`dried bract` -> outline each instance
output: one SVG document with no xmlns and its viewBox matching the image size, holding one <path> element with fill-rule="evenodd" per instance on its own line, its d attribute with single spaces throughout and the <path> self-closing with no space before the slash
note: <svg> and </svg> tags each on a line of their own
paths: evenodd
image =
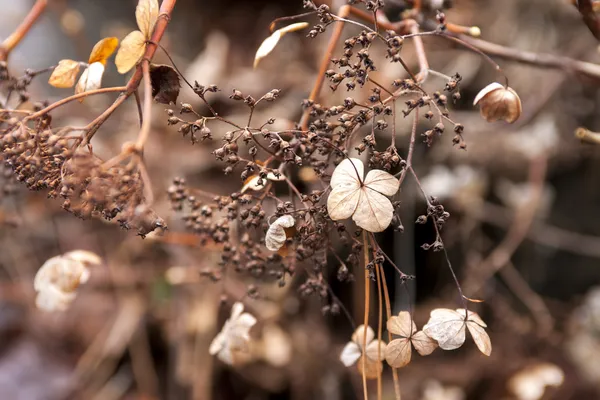
<svg viewBox="0 0 600 400">
<path fill-rule="evenodd" d="M 364 164 L 358 159 L 344 159 L 336 168 L 333 173 L 330 184 L 332 189 L 327 201 L 327 208 L 330 218 L 336 221 L 351 217 L 358 226 L 370 232 L 380 232 L 384 230 L 390 225 L 394 211 L 391 201 L 384 196 L 392 196 L 399 190 L 399 181 L 389 173 L 381 170 L 371 170 L 363 181 L 364 171 Z"/>
<path fill-rule="evenodd" d="M 422 328 L 426 335 L 438 342 L 440 348 L 447 350 L 453 350 L 463 346 L 465 339 L 465 328 L 467 328 L 480 351 L 487 356 L 491 355 L 492 347 L 489 336 L 484 330 L 487 326 L 479 316 L 478 314 L 464 309 L 450 310 L 452 309 L 434 309 L 430 314 L 430 318 L 427 324 Z"/>
<path fill-rule="evenodd" d="M 397 316 L 390 317 L 387 322 L 387 328 L 390 333 L 401 336 L 401 337 L 393 340 L 388 343 L 385 353 L 385 358 L 389 365 L 395 368 L 402 368 L 410 362 L 412 353 L 411 344 L 414 346 L 418 353 L 423 356 L 431 354 L 437 346 L 437 343 L 422 331 L 417 331 L 417 328 L 409 312 L 403 311 Z"/>
<path fill-rule="evenodd" d="M 264 40 L 258 49 L 255 56 L 254 63 L 254 68 L 256 68 L 261 60 L 269 54 L 275 48 L 279 41 L 286 33 L 291 32 L 297 31 L 305 28 L 309 26 L 309 24 L 305 22 L 301 22 L 299 23 L 295 23 L 279 29 L 275 31 L 268 37 Z"/>
<path fill-rule="evenodd" d="M 49 79 L 48 83 L 53 86 L 59 88 L 71 88 L 75 83 L 75 81 L 80 69 L 80 62 L 68 59 L 59 60 L 59 64 L 55 68 L 52 73 Z"/>
<path fill-rule="evenodd" d="M 295 222 L 294 218 L 290 215 L 285 215 L 280 217 L 271 224 L 266 234 L 265 239 L 265 243 L 267 248 L 272 251 L 277 251 L 284 245 L 287 238 L 286 235 L 285 228 L 290 228 L 294 226 Z"/>
<path fill-rule="evenodd" d="M 216 355 L 222 361 L 227 364 L 232 365 L 238 364 L 249 357 L 249 340 L 250 342 L 249 330 L 255 325 L 257 321 L 255 317 L 248 313 L 244 313 L 244 304 L 237 302 L 233 305 L 230 318 L 225 323 L 221 331 L 213 340 L 208 351 L 212 355 Z"/>
<path fill-rule="evenodd" d="M 360 372 L 363 373 L 363 362 L 364 364 L 364 374 L 369 379 L 374 379 L 381 374 L 383 368 L 382 361 L 385 356 L 386 346 L 385 342 L 375 339 L 375 334 L 373 330 L 370 326 L 360 325 L 355 331 L 352 336 L 351 341 L 346 344 L 340 356 L 341 362 L 347 367 L 354 365 L 356 363 Z M 366 346 L 363 347 L 366 342 Z"/>
<path fill-rule="evenodd" d="M 487 86 L 479 92 L 474 101 L 473 105 L 479 105 L 481 114 L 488 122 L 503 120 L 509 123 L 514 123 L 520 116 L 522 112 L 522 108 L 520 99 L 518 95 L 512 88 L 503 86 L 499 83 L 495 82 Z"/>
<path fill-rule="evenodd" d="M 139 30 L 130 32 L 122 41 L 116 56 L 115 61 L 116 66 L 119 73 L 124 74 L 134 67 L 143 55 L 145 51 L 147 41 L 150 40 L 155 25 L 158 19 L 159 11 L 158 0 L 139 0 L 136 10 L 136 19 Z"/>
</svg>

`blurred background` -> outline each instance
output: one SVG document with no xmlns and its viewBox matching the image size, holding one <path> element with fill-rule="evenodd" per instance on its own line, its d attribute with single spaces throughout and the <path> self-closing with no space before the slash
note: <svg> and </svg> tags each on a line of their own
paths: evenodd
<svg viewBox="0 0 600 400">
<path fill-rule="evenodd" d="M 240 189 L 238 175 L 223 178 L 223 166 L 211 154 L 228 128 L 212 126 L 214 140 L 193 145 L 166 123 L 166 105 L 155 104 L 150 142 L 145 155 L 152 179 L 157 211 L 170 225 L 166 234 L 143 239 L 106 222 L 80 220 L 62 210 L 59 202 L 16 185 L 14 195 L 0 197 L 0 399 L 362 399 L 360 373 L 340 363 L 338 355 L 354 329 L 345 314 L 323 316 L 321 298 L 300 296 L 297 290 L 305 278 L 290 279 L 284 288 L 233 275 L 217 285 L 201 273 L 216 268 L 221 252 L 217 246 L 200 247 L 168 203 L 167 189 L 175 176 L 184 177 L 191 186 L 225 195 Z M 479 90 L 499 78 L 481 56 L 433 36 L 423 40 L 431 68 L 448 75 L 462 74 L 461 100 L 451 107 L 452 118 L 465 126 L 466 152 L 452 146 L 450 135 L 443 136 L 430 148 L 417 142 L 413 164 L 428 194 L 437 196 L 452 216 L 441 233 L 466 296 L 485 300 L 472 307 L 486 320 L 494 349 L 490 358 L 482 356 L 470 340 L 459 350 L 417 357 L 399 373 L 404 400 L 514 399 L 597 399 L 600 391 L 600 146 L 581 143 L 573 134 L 578 126 L 600 131 L 598 81 L 569 71 L 546 69 L 497 58 L 522 100 L 524 113 L 516 124 L 486 123 L 471 103 Z M 290 35 L 253 71 L 253 57 L 274 18 L 303 12 L 301 0 L 179 0 L 162 43 L 188 81 L 218 85 L 222 91 L 212 97 L 213 107 L 232 120 L 244 121 L 248 113 L 227 99 L 233 88 L 258 97 L 274 88 L 282 89 L 282 99 L 256 111 L 256 120 L 273 117 L 297 122 L 301 114 L 300 103 L 311 90 L 330 33 L 308 40 L 302 32 Z M 553 54 L 599 63 L 598 45 L 571 0 L 455 0 L 446 13 L 449 22 L 482 28 L 482 39 L 519 50 Z M 47 12 L 10 58 L 10 70 L 16 74 L 26 68 L 43 69 L 64 58 L 86 61 L 93 45 L 104 36 L 122 37 L 135 28 L 135 0 L 50 0 Z M 388 277 L 395 312 L 412 307 L 418 327 L 426 322 L 433 307 L 461 307 L 456 288 L 442 254 L 421 250 L 421 245 L 435 240 L 433 226 L 413 224 L 426 206 L 413 182 L 406 182 L 400 195 L 404 233 L 387 231 L 378 240 L 402 270 L 417 277 L 403 287 L 392 270 Z M 33 276 L 46 259 L 77 248 L 93 251 L 104 259 L 103 265 L 92 269 L 90 281 L 79 289 L 76 301 L 65 313 L 48 313 L 35 309 Z M 208 355 L 208 346 L 228 316 L 232 302 L 241 299 L 260 322 L 251 330 L 256 344 L 252 361 L 242 367 L 229 367 Z M 134 101 L 126 103 L 94 137 L 94 150 L 105 158 L 118 153 L 123 142 L 137 137 L 138 119 Z M 65 125 L 82 125 L 103 111 L 114 99 L 107 94 L 59 109 L 52 117 Z M 335 279 L 338 263 L 331 259 L 330 284 L 355 321 L 362 320 L 364 288 L 362 282 L 340 283 Z M 6 38 L 31 7 L 32 0 L 0 0 L 0 38 Z M 31 88 L 32 97 L 54 101 L 72 92 L 50 87 L 42 76 Z M 378 82 L 406 77 L 403 69 L 379 56 Z M 411 121 L 399 115 L 397 144 L 402 155 L 407 152 Z M 103 86 L 120 85 L 126 81 L 109 61 Z M 178 100 L 203 110 L 198 98 L 185 86 Z M 389 19 L 398 19 L 405 2 L 387 0 Z M 384 399 L 394 398 L 391 374 L 388 366 L 384 371 Z M 414 70 L 418 68 L 412 45 L 408 42 L 402 54 Z M 260 299 L 247 299 L 246 293 L 254 285 L 260 288 Z M 347 93 L 322 94 L 333 105 Z M 159 50 L 155 62 L 169 64 L 169 59 Z M 430 77 L 429 89 L 439 88 L 441 82 Z M 343 39 L 359 31 L 354 27 L 347 27 Z M 371 326 L 377 325 L 377 311 L 372 309 Z M 329 3 L 334 10 L 345 2 Z M 309 191 L 310 181 L 300 183 Z"/>
</svg>

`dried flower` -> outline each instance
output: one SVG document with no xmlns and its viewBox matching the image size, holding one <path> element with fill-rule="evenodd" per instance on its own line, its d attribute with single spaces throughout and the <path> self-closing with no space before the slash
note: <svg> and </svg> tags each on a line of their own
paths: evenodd
<svg viewBox="0 0 600 400">
<path fill-rule="evenodd" d="M 554 364 L 550 363 L 538 363 L 521 370 L 510 379 L 508 383 L 508 387 L 518 400 L 536 400 L 543 399 L 547 386 L 559 387 L 564 383 L 564 373 L 561 368 Z"/>
<path fill-rule="evenodd" d="M 385 171 L 375 169 L 370 171 L 363 182 L 364 170 L 364 164 L 358 159 L 344 159 L 336 168 L 333 173 L 330 184 L 332 189 L 327 202 L 327 209 L 331 220 L 342 220 L 351 217 L 359 227 L 371 232 L 380 232 L 384 230 L 390 225 L 394 211 L 391 201 L 384 196 L 393 196 L 399 190 L 399 180 Z"/>
<path fill-rule="evenodd" d="M 92 265 L 97 265 L 101 263 L 101 259 L 95 254 L 88 251 L 81 250 L 77 250 L 53 257 L 46 261 L 36 274 L 34 281 L 34 288 L 37 293 L 36 304 L 38 308 L 48 311 L 65 311 L 76 297 L 76 290 L 80 284 L 85 283 L 88 279 L 90 274 L 88 267 Z"/>
<path fill-rule="evenodd" d="M 295 23 L 279 29 L 275 31 L 267 38 L 262 42 L 256 53 L 254 61 L 254 68 L 258 67 L 258 63 L 272 51 L 276 46 L 279 41 L 286 33 L 291 32 L 297 31 L 305 28 L 309 26 L 309 24 L 305 22 L 301 22 L 299 23 Z"/>
<path fill-rule="evenodd" d="M 143 55 L 145 51 L 147 41 L 150 40 L 152 34 L 159 15 L 159 6 L 157 0 L 139 0 L 135 13 L 136 17 L 136 21 L 139 29 L 131 32 L 122 40 L 121 45 L 116 55 L 115 62 L 119 73 L 124 74 L 134 67 Z"/>
<path fill-rule="evenodd" d="M 382 361 L 384 358 L 386 347 L 385 342 L 375 339 L 375 334 L 373 330 L 370 326 L 360 325 L 355 331 L 352 336 L 351 341 L 346 344 L 339 358 L 346 367 L 350 367 L 356 363 L 361 375 L 363 372 L 363 361 L 365 364 L 365 376 L 369 379 L 374 379 L 381 374 L 383 368 Z M 365 352 L 362 348 L 366 342 Z"/>
<path fill-rule="evenodd" d="M 522 110 L 521 102 L 519 96 L 512 88 L 503 86 L 499 83 L 495 82 L 487 86 L 478 93 L 474 101 L 473 105 L 479 105 L 481 114 L 488 122 L 492 122 L 500 120 L 504 120 L 509 123 L 514 123 L 520 117 Z"/>
<path fill-rule="evenodd" d="M 391 333 L 402 337 L 395 339 L 388 343 L 385 353 L 385 358 L 389 365 L 395 368 L 402 368 L 410 362 L 412 353 L 411 344 L 414 346 L 418 353 L 423 356 L 431 354 L 437 346 L 437 343 L 422 331 L 417 331 L 417 327 L 411 317 L 410 313 L 406 311 L 402 311 L 396 316 L 389 318 L 387 322 L 387 330 Z"/>
<path fill-rule="evenodd" d="M 105 68 L 103 64 L 99 62 L 94 62 L 86 69 L 85 69 L 78 82 L 75 88 L 75 92 L 76 94 L 98 89 L 101 87 L 102 79 Z"/>
<path fill-rule="evenodd" d="M 215 355 L 226 364 L 233 365 L 246 358 L 249 352 L 249 340 L 250 342 L 249 330 L 255 325 L 257 321 L 255 317 L 248 313 L 243 313 L 244 306 L 241 302 L 237 302 L 233 305 L 230 318 L 225 323 L 222 329 L 213 340 L 208 351 L 211 355 Z"/>
<path fill-rule="evenodd" d="M 461 309 L 454 310 L 448 309 L 433 309 L 430 314 L 430 319 L 422 329 L 429 337 L 437 341 L 440 347 L 445 350 L 453 350 L 463 346 L 465 339 L 465 327 L 467 327 L 477 346 L 482 353 L 488 356 L 491 354 L 492 348 L 490 339 L 488 335 L 484 330 L 487 326 L 477 313 Z"/>
<path fill-rule="evenodd" d="M 274 221 L 270 226 L 266 234 L 265 239 L 265 243 L 267 248 L 272 251 L 277 251 L 284 245 L 287 238 L 286 235 L 285 228 L 290 228 L 294 226 L 295 222 L 294 218 L 290 215 L 283 215 Z"/>
</svg>

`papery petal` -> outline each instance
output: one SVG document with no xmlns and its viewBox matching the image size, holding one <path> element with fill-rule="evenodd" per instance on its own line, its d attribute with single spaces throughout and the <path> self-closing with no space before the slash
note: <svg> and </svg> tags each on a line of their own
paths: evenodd
<svg viewBox="0 0 600 400">
<path fill-rule="evenodd" d="M 385 359 L 386 343 L 382 341 L 378 340 L 373 340 L 368 344 L 365 352 L 368 358 L 372 360 L 377 360 L 381 361 Z"/>
<path fill-rule="evenodd" d="M 411 355 L 412 351 L 410 344 L 410 340 L 407 338 L 402 338 L 393 340 L 387 345 L 385 354 L 385 358 L 387 362 L 391 367 L 395 368 L 399 368 L 403 367 L 409 363 L 411 359 Z"/>
<path fill-rule="evenodd" d="M 452 350 L 461 347 L 465 340 L 465 317 L 453 310 L 447 309 L 436 309 L 431 312 L 429 321 L 423 328 L 423 332 L 428 336 L 438 342 L 440 348 L 447 350 Z"/>
<path fill-rule="evenodd" d="M 475 343 L 480 351 L 487 356 L 490 356 L 492 349 L 491 341 L 488 335 L 483 327 L 474 322 L 468 321 L 466 325 Z"/>
<path fill-rule="evenodd" d="M 209 349 L 209 353 L 210 355 L 214 355 L 221 351 L 225 346 L 226 342 L 226 336 L 223 332 L 219 332 L 215 337 L 211 343 Z"/>
<path fill-rule="evenodd" d="M 52 285 L 38 292 L 36 299 L 36 304 L 37 308 L 42 310 L 51 312 L 56 311 L 65 311 L 75 299 L 76 295 L 75 293 L 66 293 L 61 291 L 56 287 Z"/>
<path fill-rule="evenodd" d="M 257 322 L 256 318 L 252 315 L 248 313 L 243 313 L 237 318 L 235 323 L 237 327 L 242 327 L 247 331 L 254 326 Z"/>
<path fill-rule="evenodd" d="M 354 364 L 361 356 L 361 351 L 359 347 L 356 343 L 352 342 L 348 342 L 344 347 L 340 355 L 340 359 L 343 364 L 348 367 Z"/>
<path fill-rule="evenodd" d="M 335 221 L 346 219 L 350 217 L 355 213 L 362 192 L 359 188 L 341 185 L 334 188 L 329 195 L 327 201 L 327 210 L 330 218 Z"/>
<path fill-rule="evenodd" d="M 365 329 L 365 325 L 360 325 L 355 331 L 352 336 L 352 341 L 358 345 L 362 349 L 364 343 L 368 344 L 374 340 L 375 334 L 373 330 L 370 326 L 366 326 L 366 331 Z M 366 334 L 366 340 L 364 339 Z"/>
<path fill-rule="evenodd" d="M 364 186 L 360 191 L 360 196 L 357 207 L 352 217 L 355 223 L 360 227 L 370 232 L 382 232 L 389 226 L 393 217 L 394 210 L 391 201 L 383 195 Z"/>
<path fill-rule="evenodd" d="M 75 88 L 75 92 L 76 94 L 89 91 L 98 89 L 101 87 L 103 74 L 105 68 L 103 64 L 99 62 L 91 63 L 88 68 L 84 70 Z"/>
<path fill-rule="evenodd" d="M 128 34 L 122 41 L 119 49 L 115 58 L 115 63 L 119 73 L 124 74 L 134 67 L 143 55 L 146 47 L 146 39 L 143 33 L 136 30 Z"/>
<path fill-rule="evenodd" d="M 232 307 L 231 312 L 230 320 L 233 321 L 235 321 L 242 313 L 244 309 L 244 307 L 243 303 L 239 302 L 235 302 Z"/>
<path fill-rule="evenodd" d="M 438 343 L 434 340 L 428 336 L 422 331 L 418 331 L 412 336 L 411 340 L 412 344 L 421 356 L 425 356 L 430 354 L 438 347 Z"/>
<path fill-rule="evenodd" d="M 405 311 L 401 311 L 397 316 L 390 317 L 387 322 L 387 328 L 389 332 L 396 335 L 400 335 L 406 338 L 411 337 L 412 333 L 417 330 L 415 325 L 409 312 Z"/>
<path fill-rule="evenodd" d="M 347 158 L 342 161 L 335 169 L 331 177 L 330 186 L 335 189 L 337 186 L 344 185 L 359 188 L 364 175 L 364 165 L 361 160 L 354 158 Z"/>
<path fill-rule="evenodd" d="M 473 105 L 476 105 L 489 94 L 494 91 L 497 90 L 503 90 L 504 88 L 505 87 L 501 84 L 497 82 L 493 82 L 481 90 L 476 96 L 474 100 Z"/>
<path fill-rule="evenodd" d="M 388 196 L 392 196 L 398 192 L 400 182 L 392 175 L 385 171 L 375 169 L 368 172 L 365 179 L 364 184 L 365 186 L 382 194 Z"/>
<path fill-rule="evenodd" d="M 139 0 L 135 13 L 138 26 L 140 30 L 144 35 L 148 39 L 149 39 L 154 29 L 154 26 L 158 18 L 159 12 L 159 6 L 157 0 Z"/>
<path fill-rule="evenodd" d="M 80 68 L 80 62 L 68 59 L 64 59 L 59 61 L 58 65 L 54 69 L 49 79 L 48 83 L 53 86 L 59 88 L 71 88 L 75 83 L 76 78 Z"/>
<path fill-rule="evenodd" d="M 363 374 L 363 367 L 364 367 L 364 374 L 367 379 L 376 379 L 382 373 L 383 367 L 382 363 L 378 361 L 373 361 L 366 357 L 362 357 L 357 361 L 357 366 L 358 370 L 361 375 Z M 363 358 L 365 361 L 364 366 L 363 365 Z"/>
</svg>

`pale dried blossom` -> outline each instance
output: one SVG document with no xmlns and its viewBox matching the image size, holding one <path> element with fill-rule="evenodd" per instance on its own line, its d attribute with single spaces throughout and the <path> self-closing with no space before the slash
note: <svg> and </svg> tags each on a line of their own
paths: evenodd
<svg viewBox="0 0 600 400">
<path fill-rule="evenodd" d="M 265 243 L 268 250 L 274 251 L 278 251 L 284 245 L 287 238 L 286 233 L 286 228 L 290 228 L 294 226 L 295 222 L 294 218 L 290 215 L 283 215 L 275 220 L 269 227 L 265 237 Z"/>
<path fill-rule="evenodd" d="M 492 347 L 489 335 L 484 331 L 487 326 L 477 313 L 462 309 L 453 310 L 440 308 L 431 311 L 429 320 L 423 329 L 426 335 L 438 342 L 440 348 L 447 350 L 453 350 L 459 348 L 464 344 L 466 335 L 466 329 L 468 329 L 475 343 L 481 352 L 487 356 L 491 355 Z"/>
<path fill-rule="evenodd" d="M 522 107 L 520 99 L 517 93 L 512 88 L 503 86 L 502 84 L 495 82 L 487 86 L 478 93 L 474 101 L 473 105 L 478 105 L 480 108 L 480 112 L 486 121 L 491 122 L 503 120 L 509 123 L 514 123 L 520 116 L 522 112 Z"/>
<path fill-rule="evenodd" d="M 333 172 L 330 184 L 332 189 L 327 201 L 327 209 L 331 220 L 341 220 L 352 217 L 357 226 L 371 232 L 381 232 L 389 226 L 393 217 L 394 209 L 390 200 L 385 196 L 392 196 L 399 190 L 399 180 L 387 172 L 375 169 L 370 171 L 364 179 L 364 165 L 359 159 L 351 158 L 342 161 Z"/>
<path fill-rule="evenodd" d="M 119 73 L 124 74 L 134 67 L 144 54 L 147 43 L 150 39 L 159 15 L 159 9 L 158 0 L 139 0 L 135 13 L 137 23 L 139 30 L 132 31 L 122 40 L 121 45 L 116 55 L 115 62 Z"/>
<path fill-rule="evenodd" d="M 225 323 L 222 329 L 213 340 L 208 351 L 212 355 L 216 355 L 222 361 L 227 364 L 232 365 L 238 364 L 247 359 L 249 355 L 249 344 L 250 340 L 249 331 L 257 322 L 256 318 L 251 314 L 243 312 L 244 306 L 241 302 L 237 302 L 232 306 L 231 316 Z"/>
<path fill-rule="evenodd" d="M 558 387 L 562 385 L 564 381 L 564 373 L 561 368 L 554 364 L 545 362 L 535 364 L 517 372 L 508 382 L 508 388 L 514 394 L 518 400 L 541 400 L 548 386 L 553 387 Z"/>
<path fill-rule="evenodd" d="M 254 61 L 254 68 L 256 68 L 261 60 L 269 54 L 276 46 L 281 38 L 287 33 L 296 31 L 301 30 L 309 26 L 309 24 L 305 22 L 299 22 L 286 26 L 275 31 L 268 37 L 262 42 L 256 53 Z"/>
<path fill-rule="evenodd" d="M 406 311 L 402 311 L 396 316 L 389 318 L 387 322 L 387 328 L 389 332 L 400 337 L 389 342 L 386 347 L 385 358 L 389 365 L 395 368 L 402 368 L 410 362 L 412 350 L 411 344 L 414 346 L 418 353 L 423 356 L 431 354 L 437 347 L 437 343 L 422 331 L 417 331 L 416 325 L 412 319 L 410 313 Z"/>
<path fill-rule="evenodd" d="M 77 250 L 53 257 L 47 260 L 38 271 L 34 279 L 34 290 L 39 293 L 36 298 L 36 304 L 38 308 L 48 311 L 62 311 L 66 310 L 76 297 L 76 290 L 80 284 L 84 283 L 89 279 L 90 273 L 88 267 L 93 265 L 97 265 L 101 263 L 101 259 L 95 254 L 88 251 L 81 250 Z"/>
<path fill-rule="evenodd" d="M 364 375 L 369 379 L 374 379 L 381 374 L 383 368 L 382 361 L 385 357 L 386 346 L 385 342 L 375 339 L 375 334 L 373 330 L 370 326 L 360 325 L 355 331 L 352 336 L 351 341 L 346 344 L 340 356 L 340 360 L 346 367 L 350 367 L 356 363 L 359 370 L 362 375 L 364 367 Z"/>
</svg>

